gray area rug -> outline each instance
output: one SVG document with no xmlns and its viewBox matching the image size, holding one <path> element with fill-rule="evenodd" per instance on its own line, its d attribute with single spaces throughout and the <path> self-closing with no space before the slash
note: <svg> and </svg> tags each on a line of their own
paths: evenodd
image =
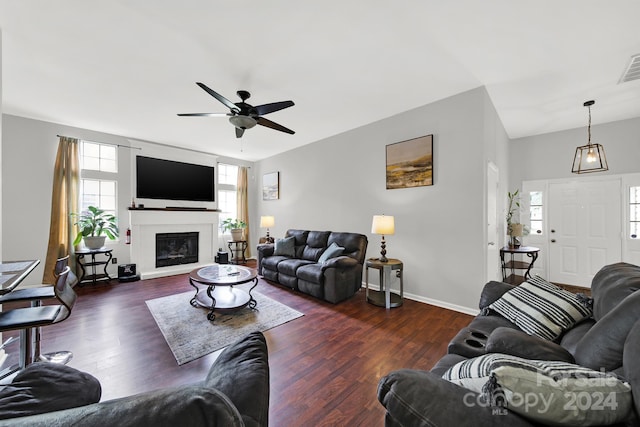
<svg viewBox="0 0 640 427">
<path fill-rule="evenodd" d="M 179 366 L 227 346 L 247 334 L 254 331 L 264 331 L 303 316 L 303 314 L 287 306 L 257 292 L 251 292 L 257 303 L 256 309 L 245 308 L 234 313 L 225 314 L 216 312 L 216 317 L 213 323 L 207 320 L 208 309 L 191 307 L 190 300 L 194 295 L 194 291 L 183 293 L 145 301 L 173 353 Z"/>
</svg>

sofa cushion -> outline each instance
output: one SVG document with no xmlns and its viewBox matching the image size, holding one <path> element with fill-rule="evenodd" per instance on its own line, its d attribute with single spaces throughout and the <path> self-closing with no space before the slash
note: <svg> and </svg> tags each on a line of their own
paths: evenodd
<svg viewBox="0 0 640 427">
<path fill-rule="evenodd" d="M 296 274 L 299 279 L 309 282 L 319 284 L 323 282 L 323 270 L 322 265 L 316 263 L 304 265 L 299 267 Z"/>
<path fill-rule="evenodd" d="M 529 335 L 524 332 L 511 328 L 499 327 L 492 332 L 486 341 L 485 348 L 487 353 L 502 353 L 529 359 L 562 361 L 570 363 L 574 363 L 574 357 L 568 351 L 558 344 L 535 336 Z"/>
<path fill-rule="evenodd" d="M 288 237 L 280 239 L 276 239 L 275 244 L 274 251 L 274 255 L 277 255 L 291 257 L 295 256 L 295 237 L 291 236 L 293 237 Z"/>
<path fill-rule="evenodd" d="M 578 322 L 591 316 L 592 312 L 586 303 L 576 295 L 546 281 L 538 276 L 534 276 L 506 293 L 488 307 L 510 320 L 528 334 L 551 340 L 558 338 L 562 332 L 570 328 Z"/>
<path fill-rule="evenodd" d="M 0 390 L 0 419 L 19 417 L 49 412 L 92 404 L 99 401 L 101 396 L 101 387 L 99 382 L 95 377 L 65 365 L 45 362 L 38 362 L 30 365 L 16 375 L 12 382 Z"/>
<path fill-rule="evenodd" d="M 318 259 L 318 263 L 324 264 L 325 263 L 330 259 L 338 256 L 342 254 L 343 253 L 345 248 L 338 245 L 334 242 L 326 248 L 326 249 Z"/>
<path fill-rule="evenodd" d="M 486 308 L 501 297 L 507 292 L 515 288 L 515 286 L 507 283 L 494 281 L 489 281 L 491 282 L 486 283 L 482 291 L 479 302 L 479 308 L 482 310 Z"/>
<path fill-rule="evenodd" d="M 304 265 L 312 264 L 315 262 L 307 260 L 294 258 L 289 258 L 291 259 L 286 259 L 281 261 L 278 265 L 278 272 L 286 275 L 295 277 L 297 272 L 298 268 Z"/>
<path fill-rule="evenodd" d="M 289 259 L 289 257 L 281 256 L 275 256 L 275 255 L 263 259 L 262 262 L 262 267 L 273 271 L 277 271 L 278 269 L 278 264 L 283 261 L 287 259 Z"/>
<path fill-rule="evenodd" d="M 577 363 L 595 369 L 614 370 L 622 365 L 624 344 L 631 329 L 640 318 L 640 292 L 635 292 L 627 297 L 615 308 L 595 323 L 583 337 L 576 346 L 575 358 Z"/>
<path fill-rule="evenodd" d="M 502 354 L 492 353 L 458 363 L 444 373 L 443 378 L 476 392 L 485 392 L 488 401 L 498 405 L 504 399 L 507 408 L 537 422 L 551 423 L 555 425 L 567 424 L 572 425 L 606 425 L 624 421 L 630 417 L 632 404 L 631 387 L 611 374 L 586 368 L 578 365 L 559 361 L 530 360 Z"/>
</svg>

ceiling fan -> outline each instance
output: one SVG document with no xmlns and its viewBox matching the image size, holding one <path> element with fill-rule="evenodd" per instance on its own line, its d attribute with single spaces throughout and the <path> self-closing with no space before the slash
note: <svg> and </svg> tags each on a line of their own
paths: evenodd
<svg viewBox="0 0 640 427">
<path fill-rule="evenodd" d="M 230 109 L 230 113 L 186 113 L 178 114 L 178 116 L 198 116 L 217 117 L 228 116 L 230 121 L 235 127 L 236 137 L 241 139 L 245 130 L 253 127 L 257 124 L 290 134 L 294 134 L 294 131 L 261 116 L 295 105 L 293 101 L 285 101 L 253 106 L 245 102 L 251 96 L 249 92 L 244 90 L 238 90 L 236 94 L 240 97 L 241 102 L 234 103 L 229 100 L 208 87 L 202 83 L 195 83 L 208 93 Z"/>
</svg>

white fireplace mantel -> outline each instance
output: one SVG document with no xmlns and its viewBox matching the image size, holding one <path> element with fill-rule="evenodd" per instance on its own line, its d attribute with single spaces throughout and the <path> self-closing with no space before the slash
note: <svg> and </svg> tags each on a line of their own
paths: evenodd
<svg viewBox="0 0 640 427">
<path fill-rule="evenodd" d="M 132 263 L 136 264 L 138 272 L 143 280 L 157 277 L 161 277 L 185 273 L 202 266 L 213 264 L 215 253 L 218 247 L 218 212 L 213 210 L 193 210 L 131 209 L 129 213 L 131 232 L 130 257 Z M 156 252 L 155 243 L 155 237 L 157 233 L 199 232 L 199 256 L 198 263 L 168 266 L 156 268 L 155 263 Z"/>
</svg>

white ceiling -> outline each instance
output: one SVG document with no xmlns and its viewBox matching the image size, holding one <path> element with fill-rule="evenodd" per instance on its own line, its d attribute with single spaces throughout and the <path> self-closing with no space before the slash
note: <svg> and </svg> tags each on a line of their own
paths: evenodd
<svg viewBox="0 0 640 427">
<path fill-rule="evenodd" d="M 543 0 L 531 1 L 495 0 L 399 0 L 327 0 L 311 2 L 291 0 L 248 1 L 188 0 L 0 0 L 0 27 L 2 31 L 3 113 L 43 120 L 249 160 L 259 160 L 482 85 L 486 87 L 509 136 L 513 138 L 584 126 L 588 117 L 582 102 L 594 98 L 593 124 L 640 116 L 640 80 L 617 84 L 630 57 L 640 52 L 640 0 Z M 246 131 L 242 140 L 236 140 L 232 125 L 224 118 L 176 117 L 177 112 L 228 112 L 224 106 L 195 85 L 198 80 L 237 103 L 236 89 L 250 90 L 252 105 L 292 99 L 297 105 L 266 117 L 296 131 L 292 136 L 262 126 Z"/>
</svg>

